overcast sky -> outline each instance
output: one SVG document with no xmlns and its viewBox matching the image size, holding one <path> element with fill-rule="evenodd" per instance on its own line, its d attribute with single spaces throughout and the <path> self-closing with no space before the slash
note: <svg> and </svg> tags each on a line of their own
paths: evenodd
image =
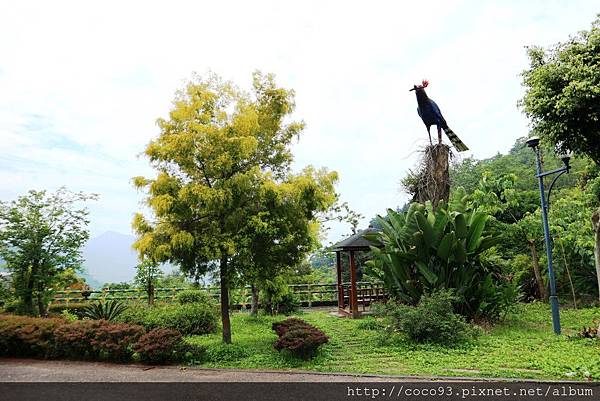
<svg viewBox="0 0 600 401">
<path fill-rule="evenodd" d="M 202 74 L 210 70 L 249 89 L 253 70 L 275 73 L 279 84 L 296 91 L 296 118 L 306 121 L 307 127 L 294 149 L 296 170 L 310 164 L 338 171 L 341 178 L 337 189 L 345 202 L 368 218 L 407 201 L 407 195 L 400 192 L 399 181 L 415 163 L 420 149 L 428 143 L 426 131 L 416 112 L 416 99 L 408 89 L 426 77 L 430 82 L 427 94 L 437 102 L 450 126 L 472 150 L 459 155 L 484 158 L 508 151 L 515 139 L 528 133 L 527 122 L 515 105 L 522 94 L 519 73 L 528 66 L 524 45 L 550 45 L 590 26 L 600 8 L 597 1 L 428 1 L 424 2 L 310 1 L 111 2 L 7 1 L 0 6 L 0 200 L 11 200 L 31 189 L 55 189 L 61 186 L 101 194 L 100 200 L 90 205 L 92 236 L 110 230 L 131 234 L 130 222 L 142 196 L 131 186 L 131 176 L 153 174 L 145 159 L 137 156 L 158 132 L 155 120 L 168 114 L 174 94 L 195 71 Z M 335 240 L 349 231 L 349 226 L 335 226 L 328 239 Z"/>
</svg>

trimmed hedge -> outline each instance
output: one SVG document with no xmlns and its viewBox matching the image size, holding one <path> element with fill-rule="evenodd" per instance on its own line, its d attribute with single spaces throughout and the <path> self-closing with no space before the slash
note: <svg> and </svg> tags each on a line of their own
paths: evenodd
<svg viewBox="0 0 600 401">
<path fill-rule="evenodd" d="M 134 352 L 138 354 L 140 361 L 148 363 L 163 363 L 181 360 L 187 358 L 199 360 L 206 350 L 183 343 L 181 333 L 171 329 L 157 329 L 146 333 L 142 326 L 111 322 L 89 320 L 70 322 L 60 319 L 36 318 L 7 315 L 1 315 L 0 320 L 0 356 L 51 358 L 62 358 L 104 360 L 123 362 L 132 360 Z"/>
<path fill-rule="evenodd" d="M 328 337 L 321 330 L 302 320 L 297 318 L 291 318 L 277 323 L 273 323 L 272 328 L 278 335 L 279 339 L 274 343 L 274 348 L 279 351 L 285 349 L 295 356 L 305 360 L 311 359 L 316 353 L 319 347 L 323 344 L 328 342 Z"/>
<path fill-rule="evenodd" d="M 202 335 L 216 332 L 218 327 L 218 315 L 216 309 L 210 305 L 194 303 L 180 305 L 176 304 L 160 306 L 148 310 L 144 320 L 144 325 L 148 331 L 155 328 L 166 328 L 178 330 L 183 335 Z"/>
<path fill-rule="evenodd" d="M 207 293 L 207 291 L 199 290 L 185 290 L 178 293 L 176 297 L 179 304 L 184 305 L 182 304 L 198 303 L 208 305 L 215 305 L 217 304 L 216 300 Z"/>
</svg>

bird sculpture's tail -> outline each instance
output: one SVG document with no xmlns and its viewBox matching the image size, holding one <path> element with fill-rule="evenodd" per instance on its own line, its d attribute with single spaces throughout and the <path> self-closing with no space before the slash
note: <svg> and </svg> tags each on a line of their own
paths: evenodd
<svg viewBox="0 0 600 401">
<path fill-rule="evenodd" d="M 458 137 L 450 128 L 446 126 L 444 129 L 444 132 L 458 152 L 462 152 L 468 150 L 468 148 Z"/>
</svg>

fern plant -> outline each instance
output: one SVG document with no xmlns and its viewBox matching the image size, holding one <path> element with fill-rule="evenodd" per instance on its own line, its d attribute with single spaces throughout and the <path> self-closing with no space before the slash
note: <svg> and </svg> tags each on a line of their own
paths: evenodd
<svg viewBox="0 0 600 401">
<path fill-rule="evenodd" d="M 94 320 L 102 320 L 113 321 L 124 312 L 127 308 L 125 304 L 117 300 L 108 300 L 106 301 L 101 301 L 92 304 L 85 308 L 83 313 L 84 317 Z"/>
</svg>

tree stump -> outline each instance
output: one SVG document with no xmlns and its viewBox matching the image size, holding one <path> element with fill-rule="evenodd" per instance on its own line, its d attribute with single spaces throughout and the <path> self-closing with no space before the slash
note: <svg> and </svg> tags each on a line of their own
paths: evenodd
<svg viewBox="0 0 600 401">
<path fill-rule="evenodd" d="M 420 203 L 424 203 L 430 200 L 435 209 L 440 202 L 448 202 L 450 190 L 449 167 L 450 147 L 443 144 L 429 145 L 425 150 L 422 170 L 418 173 L 418 182 L 414 189 L 415 189 L 413 200 Z"/>
</svg>

